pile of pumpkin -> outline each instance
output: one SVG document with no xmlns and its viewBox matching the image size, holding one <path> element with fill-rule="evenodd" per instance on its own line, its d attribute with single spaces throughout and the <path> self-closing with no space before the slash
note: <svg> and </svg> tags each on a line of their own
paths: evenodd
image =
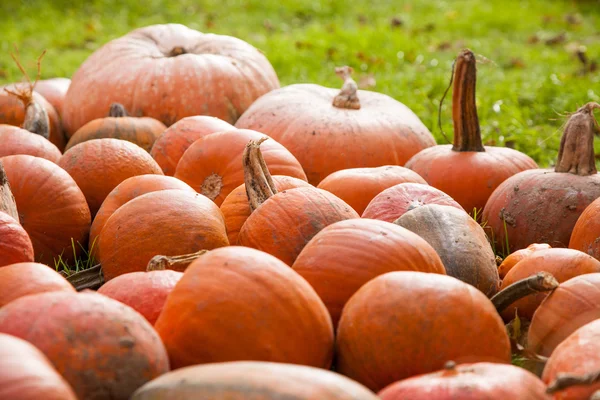
<svg viewBox="0 0 600 400">
<path fill-rule="evenodd" d="M 231 37 L 200 33 L 180 25 L 158 25 L 139 29 L 107 44 L 90 56 L 72 78 L 12 84 L 0 94 L 0 273 L 0 399 L 376 399 L 587 399 L 600 397 L 600 176 L 596 172 L 592 138 L 599 131 L 593 113 L 598 104 L 587 104 L 568 117 L 555 169 L 539 169 L 531 158 L 513 149 L 483 146 L 475 103 L 476 61 L 469 49 L 461 52 L 454 63 L 453 103 L 454 145 L 436 145 L 432 135 L 410 109 L 386 95 L 358 89 L 347 66 L 335 70 L 343 81 L 341 90 L 300 83 L 283 88 L 265 56 L 249 44 Z M 69 276 L 55 267 L 87 255 L 99 265 Z M 510 364 L 513 353 L 536 363 L 532 371 Z"/>
</svg>

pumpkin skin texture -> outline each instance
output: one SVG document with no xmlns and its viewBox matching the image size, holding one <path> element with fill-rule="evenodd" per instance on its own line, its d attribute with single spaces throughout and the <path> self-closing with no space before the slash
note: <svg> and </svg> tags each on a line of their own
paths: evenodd
<svg viewBox="0 0 600 400">
<path fill-rule="evenodd" d="M 323 399 L 332 400 L 378 400 L 377 396 L 362 385 L 336 373 L 311 367 L 278 363 L 244 361 L 246 362 L 227 362 L 187 367 L 166 374 L 145 385 L 133 394 L 132 400 L 192 400 L 201 399 L 208 400 L 239 399 L 264 400 L 280 399 L 311 400 Z"/>
<path fill-rule="evenodd" d="M 393 223 L 408 229 L 422 237 L 436 250 L 445 266 L 447 274 L 474 286 L 491 298 L 498 290 L 500 283 L 494 254 L 482 227 L 465 212 L 452 207 L 433 204 L 419 207 L 405 214 Z"/>
<path fill-rule="evenodd" d="M 327 226 L 339 221 L 360 217 L 350 206 L 329 192 L 313 187 L 301 187 L 280 192 L 269 198 L 256 209 L 247 219 L 240 231 L 238 238 L 238 244 L 260 250 L 273 255 L 291 266 L 307 243 L 321 230 Z"/>
<path fill-rule="evenodd" d="M 30 262 L 34 260 L 34 251 L 32 243 L 27 233 L 21 225 L 13 218 L 5 212 L 0 212 L 0 268 L 12 264 L 20 262 Z"/>
<path fill-rule="evenodd" d="M 167 348 L 173 369 L 196 364 L 243 360 L 269 361 L 329 368 L 333 352 L 333 327 L 326 308 L 310 285 L 294 271 L 276 258 L 260 251 L 236 246 L 230 246 L 208 252 L 192 262 L 169 296 L 155 326 Z"/>
<path fill-rule="evenodd" d="M 479 290 L 454 278 L 444 275 L 410 271 L 389 272 L 377 277 L 363 285 L 350 299 L 344 308 L 340 319 L 336 346 L 337 354 L 337 371 L 363 384 L 376 392 L 398 380 L 439 370 L 449 360 L 454 360 L 458 363 L 481 362 L 509 363 L 511 358 L 510 343 L 503 323 L 491 302 Z"/>
<path fill-rule="evenodd" d="M 25 154 L 44 158 L 57 164 L 62 155 L 59 149 L 53 144 L 41 136 L 30 132 L 24 129 L 10 125 L 0 124 L 0 142 L 2 145 L 0 148 L 0 157 L 12 155 Z"/>
<path fill-rule="evenodd" d="M 42 264 L 31 262 L 23 262 L 7 265 L 0 269 L 0 308 L 14 300 L 27 295 L 45 292 L 60 291 L 75 292 L 74 287 L 62 276 L 52 268 Z"/>
<path fill-rule="evenodd" d="M 592 273 L 574 277 L 564 282 L 543 301 L 534 314 L 528 333 L 528 347 L 537 353 L 548 357 L 556 347 L 578 328 L 592 321 L 600 318 L 600 273 Z"/>
<path fill-rule="evenodd" d="M 387 272 L 407 270 L 445 274 L 445 269 L 437 253 L 424 239 L 406 229 L 393 224 L 381 221 L 364 219 L 352 219 L 334 223 L 321 230 L 304 248 L 293 265 L 293 269 L 308 281 L 326 305 L 336 328 L 344 306 L 350 297 L 364 284 L 374 278 Z"/>
<path fill-rule="evenodd" d="M 596 320 L 581 327 L 565 339 L 553 352 L 546 364 L 542 376 L 542 380 L 548 385 L 556 379 L 558 374 L 562 374 L 583 375 L 600 370 L 600 320 Z M 554 399 L 569 400 L 586 400 L 591 398 L 591 395 L 600 389 L 600 383 L 587 386 L 575 386 L 559 392 L 555 393 Z"/>
<path fill-rule="evenodd" d="M 578 250 L 590 255 L 600 260 L 600 240 L 597 239 L 600 237 L 600 199 L 596 199 L 586 208 L 578 219 L 573 229 L 569 244 L 569 248 Z"/>
<path fill-rule="evenodd" d="M 91 222 L 90 212 L 85 197 L 71 176 L 56 164 L 42 158 L 25 155 L 4 156 L 1 160 L 5 169 L 12 192 L 15 198 L 21 224 L 30 237 L 34 250 L 35 260 L 44 264 L 53 265 L 54 259 L 62 254 L 62 259 L 68 262 L 73 261 L 73 251 L 72 240 L 75 244 L 75 251 L 77 255 L 81 254 L 81 250 L 77 243 L 86 246 Z"/>
<path fill-rule="evenodd" d="M 92 54 L 81 66 L 72 78 L 72 82 L 64 102 L 63 121 L 68 132 L 73 133 L 87 122 L 100 117 L 112 102 L 119 102 L 134 116 L 146 116 L 158 119 L 168 126 L 185 117 L 196 115 L 212 115 L 232 124 L 260 96 L 280 86 L 276 74 L 266 57 L 255 48 L 242 40 L 228 36 L 202 33 L 178 24 L 163 24 L 140 28 L 108 43 Z"/>
<path fill-rule="evenodd" d="M 518 250 L 506 257 L 498 268 L 498 271 L 500 279 L 504 279 L 506 275 L 517 263 L 526 258 L 532 255 L 534 252 L 551 248 L 551 246 L 545 243 L 541 244 L 534 243 L 530 245 L 525 249 Z"/>
<path fill-rule="evenodd" d="M 135 390 L 145 383 L 169 370 L 168 358 L 160 339 L 149 323 L 139 314 L 129 307 L 107 297 L 91 292 L 78 293 L 50 292 L 22 297 L 0 309 L 0 331 L 19 337 L 33 344 L 45 354 L 57 370 L 70 383 L 79 399 L 128 399 Z"/>
<path fill-rule="evenodd" d="M 91 226 L 90 235 L 90 246 L 97 245 L 97 238 L 110 217 L 116 210 L 129 201 L 144 194 L 161 190 L 177 189 L 186 191 L 192 193 L 196 193 L 189 185 L 175 178 L 167 176 L 151 174 L 139 175 L 126 179 L 111 191 L 103 202 L 95 217 Z"/>
<path fill-rule="evenodd" d="M 317 186 L 332 193 L 343 200 L 353 208 L 358 214 L 362 214 L 369 203 L 372 199 L 384 190 L 400 183 L 410 182 L 426 184 L 425 180 L 417 174 L 406 168 L 398 166 L 384 166 L 372 168 L 357 168 L 338 171 L 328 176 Z"/>
<path fill-rule="evenodd" d="M 71 83 L 70 79 L 62 77 L 58 77 L 37 81 L 37 82 L 34 90 L 39 93 L 53 106 L 60 116 L 62 115 L 62 108 L 65 96 Z"/>
<path fill-rule="evenodd" d="M 414 183 L 402 183 L 386 189 L 373 198 L 366 208 L 361 217 L 380 220 L 388 222 L 393 222 L 412 209 L 429 204 L 435 204 L 451 206 L 463 211 L 461 206 L 449 196 L 443 192 L 433 187 L 426 184 Z"/>
<path fill-rule="evenodd" d="M 525 369 L 510 365 L 483 362 L 471 364 L 463 364 L 436 372 L 411 378 L 394 383 L 377 394 L 381 400 L 399 400 L 403 399 L 420 400 L 452 400 L 456 399 L 467 400 L 497 400 L 508 399 L 531 400 L 551 400 L 550 396 L 546 394 L 546 386 L 538 377 Z"/>
<path fill-rule="evenodd" d="M 68 150 L 59 161 L 59 166 L 66 170 L 78 184 L 85 196 L 93 216 L 95 215 L 106 197 L 116 186 L 126 179 L 136 175 L 151 174 L 162 175 L 162 171 L 150 155 L 137 145 L 123 140 L 107 138 L 105 139 L 95 139 L 84 142 Z"/>
<path fill-rule="evenodd" d="M 0 398 L 14 400 L 36 400 L 40 399 L 51 400 L 78 400 L 73 391 L 65 380 L 55 369 L 43 353 L 25 340 L 6 334 L 0 334 Z"/>
<path fill-rule="evenodd" d="M 247 143 L 252 140 L 258 140 L 266 136 L 262 133 L 248 130 L 236 130 L 226 131 L 214 133 L 200 138 L 189 147 L 181 158 L 177 166 L 175 177 L 187 183 L 198 192 L 208 197 L 220 206 L 229 193 L 244 182 L 244 171 L 242 167 L 242 156 Z M 272 140 L 267 140 L 262 143 L 261 148 L 264 159 L 272 174 L 291 176 L 306 181 L 306 176 L 298 160 L 286 149 L 280 144 Z"/>
<path fill-rule="evenodd" d="M 171 270 L 163 270 L 159 271 L 135 272 L 121 275 L 101 286 L 97 293 L 99 293 L 116 300 L 133 308 L 145 317 L 148 322 L 154 325 L 163 307 L 167 297 L 181 278 L 183 273 Z"/>
<path fill-rule="evenodd" d="M 536 251 L 532 255 L 516 264 L 514 268 L 507 274 L 502 282 L 501 290 L 514 283 L 529 276 L 541 271 L 545 271 L 551 273 L 559 283 L 561 283 L 580 275 L 591 273 L 600 272 L 600 262 L 592 257 L 576 250 L 560 248 L 554 248 L 550 249 Z M 513 319 L 517 311 L 520 318 L 531 320 L 535 311 L 547 296 L 548 292 L 540 292 L 520 299 L 504 310 L 501 315 L 507 322 Z"/>
<path fill-rule="evenodd" d="M 228 123 L 215 117 L 205 116 L 191 116 L 179 120 L 164 131 L 155 142 L 151 151 L 152 156 L 162 169 L 165 175 L 173 176 L 179 161 L 191 144 L 202 137 L 216 132 L 233 130 L 235 127 Z"/>
<path fill-rule="evenodd" d="M 98 241 L 98 260 L 101 264 L 106 281 L 128 272 L 145 271 L 149 260 L 156 255 L 172 256 L 191 253 L 204 249 L 209 250 L 229 245 L 221 212 L 216 205 L 204 196 L 177 189 L 157 191 L 145 194 L 133 199 L 116 210 L 106 223 L 100 234 Z M 187 265 L 180 265 L 178 270 L 183 271 Z"/>
<path fill-rule="evenodd" d="M 220 207 L 223 214 L 230 244 L 235 245 L 238 241 L 238 236 L 241 229 L 251 212 L 246 191 L 245 184 L 242 184 L 232 191 L 224 200 Z M 312 186 L 305 181 L 297 178 L 281 175 L 277 175 L 272 177 L 274 183 L 276 188 L 279 192 L 295 188 Z"/>
</svg>

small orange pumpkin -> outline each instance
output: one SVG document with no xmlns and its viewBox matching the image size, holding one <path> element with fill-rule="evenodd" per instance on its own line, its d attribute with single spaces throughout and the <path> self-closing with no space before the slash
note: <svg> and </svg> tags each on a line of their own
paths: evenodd
<svg viewBox="0 0 600 400">
<path fill-rule="evenodd" d="M 41 136 L 28 131 L 19 127 L 5 124 L 0 124 L 0 153 L 0 157 L 21 154 L 26 154 L 47 159 L 57 164 L 62 155 L 59 149 L 52 143 Z"/>
<path fill-rule="evenodd" d="M 21 225 L 13 218 L 5 212 L 0 211 L 0 267 L 20 262 L 32 262 L 34 259 L 34 251 L 32 243 L 27 233 Z"/>
<path fill-rule="evenodd" d="M 545 243 L 541 244 L 535 243 L 530 245 L 525 249 L 518 250 L 506 257 L 498 268 L 498 271 L 500 279 L 504 279 L 506 275 L 517 263 L 526 258 L 532 255 L 534 252 L 551 248 L 551 246 Z"/>
</svg>

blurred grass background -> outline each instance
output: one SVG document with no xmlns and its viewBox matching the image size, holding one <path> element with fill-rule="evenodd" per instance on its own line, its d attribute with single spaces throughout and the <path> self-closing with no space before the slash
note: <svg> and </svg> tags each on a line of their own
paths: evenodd
<svg viewBox="0 0 600 400">
<path fill-rule="evenodd" d="M 447 143 L 437 125 L 438 103 L 449 81 L 452 62 L 462 48 L 468 47 L 480 56 L 478 91 L 479 114 L 485 144 L 514 147 L 530 155 L 543 166 L 551 165 L 556 157 L 564 115 L 589 101 L 600 101 L 600 40 L 600 1 L 536 0 L 479 1 L 475 0 L 414 1 L 210 0 L 149 0 L 142 2 L 131 0 L 93 0 L 75 3 L 65 0 L 5 0 L 0 3 L 0 83 L 19 81 L 21 77 L 9 54 L 17 44 L 23 61 L 33 71 L 36 58 L 43 49 L 49 50 L 43 61 L 43 78 L 58 76 L 70 77 L 82 62 L 101 45 L 138 27 L 166 22 L 181 23 L 197 30 L 237 36 L 262 50 L 272 63 L 283 85 L 301 82 L 313 82 L 338 88 L 341 82 L 333 73 L 334 67 L 347 64 L 355 68 L 360 87 L 388 94 L 412 108 L 434 134 L 439 143 Z M 442 110 L 442 126 L 450 140 L 452 133 L 450 102 L 446 101 Z"/>
</svg>

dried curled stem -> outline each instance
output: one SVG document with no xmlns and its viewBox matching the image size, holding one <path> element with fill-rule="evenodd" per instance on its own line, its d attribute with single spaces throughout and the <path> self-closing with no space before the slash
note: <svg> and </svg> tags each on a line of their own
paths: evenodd
<svg viewBox="0 0 600 400">
<path fill-rule="evenodd" d="M 15 199 L 10 188 L 10 186 L 2 161 L 0 161 L 0 212 L 4 212 L 11 216 L 18 222 L 20 222 Z"/>
<path fill-rule="evenodd" d="M 242 164 L 243 163 L 245 187 L 251 211 L 255 210 L 270 197 L 278 192 L 273 181 L 270 173 L 260 150 L 260 146 L 264 141 L 268 140 L 268 136 L 256 141 L 251 141 L 247 144 L 243 154 Z"/>
<path fill-rule="evenodd" d="M 88 289 L 96 290 L 100 288 L 104 283 L 104 278 L 100 263 L 88 269 L 78 272 L 74 274 L 70 275 L 66 278 L 78 292 Z"/>
<path fill-rule="evenodd" d="M 357 95 L 358 87 L 356 83 L 352 78 L 353 69 L 348 66 L 344 66 L 335 68 L 335 72 L 344 82 L 339 94 L 334 97 L 333 104 L 336 108 L 355 109 L 360 109 L 361 107 L 359 99 Z"/>
<path fill-rule="evenodd" d="M 596 371 L 591 373 L 583 375 L 562 374 L 558 374 L 555 380 L 549 385 L 547 389 L 547 393 L 552 394 L 564 390 L 573 386 L 591 385 L 593 384 L 600 383 L 600 371 Z M 596 392 L 594 395 L 598 394 Z"/>
<path fill-rule="evenodd" d="M 107 116 L 117 118 L 121 117 L 130 116 L 129 115 L 125 108 L 122 104 L 118 103 L 112 103 L 110 106 L 109 115 Z"/>
<path fill-rule="evenodd" d="M 491 300 L 499 314 L 509 306 L 518 300 L 531 294 L 550 291 L 558 287 L 559 284 L 552 274 L 542 271 L 519 281 L 507 287 L 492 297 Z"/>
<path fill-rule="evenodd" d="M 561 140 L 555 172 L 562 172 L 585 176 L 597 173 L 595 162 L 594 148 L 593 144 L 594 136 L 600 134 L 600 129 L 596 120 L 593 114 L 594 110 L 600 109 L 600 104 L 591 102 L 578 109 L 575 113 L 571 115 L 565 126 L 563 135 Z"/>
<path fill-rule="evenodd" d="M 208 252 L 208 250 L 200 250 L 200 251 L 193 253 L 182 255 L 174 256 L 170 256 L 158 255 L 153 257 L 149 262 L 146 270 L 147 272 L 164 270 L 168 269 L 183 270 L 192 262 L 204 254 Z"/>
</svg>

